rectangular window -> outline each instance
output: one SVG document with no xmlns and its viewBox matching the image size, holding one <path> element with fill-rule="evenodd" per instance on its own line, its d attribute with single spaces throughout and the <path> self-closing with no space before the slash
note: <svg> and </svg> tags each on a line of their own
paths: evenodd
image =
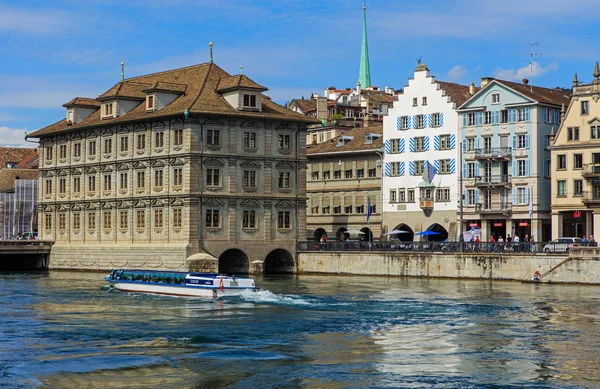
<svg viewBox="0 0 600 389">
<path fill-rule="evenodd" d="M 418 105 L 418 100 L 415 96 L 415 98 L 413 98 L 413 105 L 412 103 L 413 107 L 419 106 Z"/>
<path fill-rule="evenodd" d="M 356 174 L 356 178 L 364 178 L 364 169 L 357 169 Z"/>
<path fill-rule="evenodd" d="M 46 216 L 45 214 L 45 229 L 47 230 L 51 230 L 52 228 L 52 215 L 47 214 Z"/>
<path fill-rule="evenodd" d="M 344 209 L 344 213 L 347 214 L 352 214 L 352 206 L 345 206 Z"/>
<path fill-rule="evenodd" d="M 278 137 L 278 145 L 279 149 L 288 150 L 290 150 L 291 140 L 291 136 L 289 135 L 281 135 L 281 133 Z"/>
<path fill-rule="evenodd" d="M 522 149 L 526 148 L 526 135 L 522 135 L 522 134 L 517 136 L 517 147 L 518 149 Z"/>
<path fill-rule="evenodd" d="M 93 230 L 96 228 L 96 213 L 94 212 L 90 212 L 88 215 L 88 229 Z"/>
<path fill-rule="evenodd" d="M 244 94 L 243 97 L 243 106 L 246 107 L 250 107 L 255 108 L 256 106 L 256 95 Z"/>
<path fill-rule="evenodd" d="M 588 115 L 589 113 L 589 101 L 581 101 L 581 115 Z"/>
<path fill-rule="evenodd" d="M 566 181 L 564 180 L 558 180 L 557 183 L 557 196 L 560 197 L 566 197 L 567 189 Z"/>
<path fill-rule="evenodd" d="M 417 152 L 426 151 L 424 147 L 425 143 L 425 137 L 415 137 L 414 140 L 414 151 Z"/>
<path fill-rule="evenodd" d="M 74 177 L 73 180 L 73 192 L 76 193 L 80 193 L 81 189 L 81 181 L 80 177 Z"/>
<path fill-rule="evenodd" d="M 348 179 L 352 178 L 352 173 L 353 173 L 352 169 L 348 169 L 350 170 L 345 170 L 345 178 Z"/>
<path fill-rule="evenodd" d="M 126 211 L 121 211 L 120 214 L 120 223 L 119 225 L 120 229 L 127 229 L 128 227 L 128 212 Z"/>
<path fill-rule="evenodd" d="M 415 199 L 415 194 L 414 189 L 407 189 L 407 202 L 412 203 L 414 203 Z"/>
<path fill-rule="evenodd" d="M 577 179 L 573 181 L 574 185 L 574 196 L 582 196 L 583 194 L 583 181 L 579 179 Z"/>
<path fill-rule="evenodd" d="M 568 127 L 567 130 L 568 131 L 567 133 L 568 139 L 569 141 L 574 140 L 574 141 L 579 140 L 579 127 Z"/>
<path fill-rule="evenodd" d="M 405 130 L 408 129 L 408 116 L 403 116 L 399 119 L 401 119 L 401 123 L 400 128 L 401 130 Z"/>
<path fill-rule="evenodd" d="M 103 212 L 103 228 L 106 229 L 111 229 L 112 227 L 112 212 L 110 211 L 107 211 Z"/>
<path fill-rule="evenodd" d="M 517 188 L 517 204 L 522 205 L 527 204 L 528 202 L 527 193 L 526 188 Z"/>
<path fill-rule="evenodd" d="M 469 138 L 467 139 L 466 140 L 466 152 L 474 151 L 475 149 L 475 139 L 473 138 Z"/>
<path fill-rule="evenodd" d="M 183 145 L 183 131 L 182 129 L 178 129 L 173 131 L 173 145 L 175 146 L 179 146 Z"/>
<path fill-rule="evenodd" d="M 436 191 L 436 198 L 435 200 L 439 202 L 446 202 L 450 201 L 450 189 L 448 188 L 438 188 Z"/>
<path fill-rule="evenodd" d="M 476 113 L 472 112 L 466 114 L 467 116 L 467 126 L 473 126 L 475 125 L 475 121 Z"/>
<path fill-rule="evenodd" d="M 600 139 L 600 126 L 591 126 L 590 129 L 590 138 L 593 139 Z"/>
<path fill-rule="evenodd" d="M 128 137 L 126 136 L 124 136 L 120 138 L 120 151 L 123 152 L 127 152 L 128 150 Z"/>
<path fill-rule="evenodd" d="M 243 172 L 243 187 L 249 187 L 254 188 L 257 186 L 256 183 L 256 171 L 250 171 L 246 170 L 244 171 Z"/>
<path fill-rule="evenodd" d="M 73 146 L 73 157 L 81 157 L 81 143 L 75 143 Z"/>
<path fill-rule="evenodd" d="M 476 204 L 476 190 L 467 190 L 467 205 L 472 206 Z"/>
<path fill-rule="evenodd" d="M 66 179 L 64 178 L 60 178 L 59 181 L 59 194 L 65 194 L 66 192 Z"/>
<path fill-rule="evenodd" d="M 325 216 L 325 214 L 330 214 L 330 207 L 328 206 L 324 207 L 323 206 L 322 212 Z"/>
<path fill-rule="evenodd" d="M 91 156 L 95 156 L 96 154 L 96 141 L 90 141 L 88 144 L 88 155 Z"/>
<path fill-rule="evenodd" d="M 323 172 L 323 179 L 325 180 L 329 180 L 331 178 L 331 174 L 329 173 L 332 173 L 328 170 Z"/>
<path fill-rule="evenodd" d="M 526 168 L 526 160 L 518 160 L 517 163 L 517 175 L 520 176 L 525 176 L 527 175 Z"/>
<path fill-rule="evenodd" d="M 500 113 L 500 122 L 503 123 L 508 123 L 508 110 L 501 110 Z"/>
<path fill-rule="evenodd" d="M 406 202 L 406 193 L 405 189 L 398 189 L 398 201 L 402 203 Z"/>
<path fill-rule="evenodd" d="M 391 162 L 389 166 L 390 166 L 390 176 L 399 176 L 400 174 L 400 162 Z"/>
<path fill-rule="evenodd" d="M 315 171 L 311 173 L 311 176 L 312 180 L 318 180 L 319 178 L 320 173 L 319 171 Z"/>
<path fill-rule="evenodd" d="M 439 169 L 438 174 L 450 174 L 450 170 L 451 160 L 449 159 L 442 159 L 444 160 L 439 160 Z"/>
<path fill-rule="evenodd" d="M 93 176 L 88 176 L 88 190 L 89 192 L 93 192 L 96 190 L 95 179 L 97 177 Z"/>
<path fill-rule="evenodd" d="M 414 176 L 420 176 L 424 173 L 425 161 L 414 161 Z"/>
<path fill-rule="evenodd" d="M 557 170 L 565 170 L 567 166 L 566 165 L 566 155 L 557 155 Z"/>
<path fill-rule="evenodd" d="M 422 97 L 422 104 L 423 106 L 427 105 L 427 97 Z"/>
<path fill-rule="evenodd" d="M 164 132 L 162 131 L 155 133 L 155 148 L 163 148 L 164 146 Z"/>
<path fill-rule="evenodd" d="M 371 168 L 373 169 L 368 169 L 368 177 L 371 178 L 375 178 L 376 176 L 376 168 Z"/>
<path fill-rule="evenodd" d="M 281 189 L 289 189 L 290 187 L 290 172 L 279 172 L 278 183 L 278 188 Z"/>
<path fill-rule="evenodd" d="M 145 188 L 145 172 L 143 171 L 138 171 L 137 174 L 137 188 L 141 189 L 144 188 Z"/>
<path fill-rule="evenodd" d="M 399 149 L 399 147 L 400 139 L 391 139 L 390 142 L 390 154 L 395 154 L 400 152 Z"/>
<path fill-rule="evenodd" d="M 60 230 L 65 230 L 66 228 L 66 214 L 64 213 L 60 213 L 58 219 L 59 219 L 58 228 Z"/>
<path fill-rule="evenodd" d="M 113 103 L 109 103 L 104 105 L 105 111 L 105 116 L 109 116 L 113 115 Z"/>
<path fill-rule="evenodd" d="M 128 187 L 128 173 L 120 173 L 119 180 L 119 185 L 120 189 L 127 189 Z"/>
<path fill-rule="evenodd" d="M 467 177 L 465 178 L 473 178 L 477 176 L 478 172 L 476 168 L 476 163 L 467 163 Z"/>
<path fill-rule="evenodd" d="M 46 179 L 45 182 L 45 194 L 47 195 L 51 195 L 52 193 L 53 186 L 52 179 Z"/>
<path fill-rule="evenodd" d="M 51 146 L 49 146 L 45 148 L 46 154 L 46 160 L 52 160 L 53 156 L 53 147 Z"/>
<path fill-rule="evenodd" d="M 243 147 L 246 148 L 256 148 L 256 133 L 252 132 L 244 132 L 243 137 Z"/>
<path fill-rule="evenodd" d="M 220 221 L 219 214 L 219 210 L 210 210 L 210 209 L 206 211 L 206 225 L 207 227 L 211 227 L 215 228 L 220 226 L 219 221 Z"/>
<path fill-rule="evenodd" d="M 65 145 L 60 145 L 59 148 L 59 158 L 61 159 L 65 159 L 67 155 L 67 146 Z"/>
<path fill-rule="evenodd" d="M 219 186 L 220 184 L 220 169 L 207 169 L 206 181 L 206 185 L 209 186 Z"/>
<path fill-rule="evenodd" d="M 424 128 L 424 115 L 416 115 L 416 127 L 417 129 L 421 129 Z"/>
<path fill-rule="evenodd" d="M 159 170 L 155 170 L 154 173 L 154 186 L 157 187 L 162 187 L 163 185 L 163 170 L 161 169 Z"/>
<path fill-rule="evenodd" d="M 112 187 L 112 178 L 110 174 L 106 174 L 105 176 L 104 174 L 104 190 L 106 191 L 110 191 Z"/>
<path fill-rule="evenodd" d="M 355 209 L 355 213 L 358 214 L 363 214 L 364 212 L 364 205 L 359 205 L 361 206 L 356 206 Z"/>
<path fill-rule="evenodd" d="M 138 134 L 137 137 L 137 149 L 140 150 L 144 150 L 146 147 L 146 138 L 145 134 Z"/>
<path fill-rule="evenodd" d="M 391 189 L 390 192 L 390 203 L 396 203 L 397 201 L 397 193 L 396 189 Z"/>
<path fill-rule="evenodd" d="M 174 168 L 173 171 L 173 185 L 176 186 L 182 186 L 183 180 L 183 169 L 181 168 Z"/>
<path fill-rule="evenodd" d="M 158 210 L 154 210 L 154 227 L 157 228 L 162 228 L 163 226 L 163 210 L 161 209 L 156 209 Z"/>
<path fill-rule="evenodd" d="M 574 154 L 574 164 L 573 168 L 576 169 L 582 169 L 583 167 L 583 154 Z"/>
<path fill-rule="evenodd" d="M 216 146 L 220 145 L 220 130 L 212 129 L 207 129 L 207 136 L 206 143 L 209 145 Z"/>
<path fill-rule="evenodd" d="M 104 152 L 105 154 L 109 154 L 112 153 L 112 139 L 105 139 L 104 142 Z"/>
<path fill-rule="evenodd" d="M 440 127 L 440 113 L 435 113 L 431 115 L 432 119 L 432 127 Z"/>
<path fill-rule="evenodd" d="M 490 137 L 483 137 L 484 145 L 484 149 L 486 152 L 487 153 L 491 153 L 492 145 L 492 138 Z"/>
<path fill-rule="evenodd" d="M 145 228 L 145 210 L 137 210 L 136 213 L 136 227 L 139 228 Z"/>
<path fill-rule="evenodd" d="M 491 124 L 492 122 L 492 112 L 490 111 L 485 111 L 484 114 L 484 124 Z"/>
<path fill-rule="evenodd" d="M 341 179 L 341 170 L 337 170 L 335 171 L 334 172 L 334 179 Z"/>
<path fill-rule="evenodd" d="M 242 227 L 245 228 L 256 228 L 256 211 L 252 210 L 244 210 L 243 213 L 243 218 Z"/>
<path fill-rule="evenodd" d="M 79 213 L 74 213 L 73 216 L 73 230 L 80 230 L 81 226 L 80 215 Z"/>
<path fill-rule="evenodd" d="M 154 96 L 147 96 L 147 110 L 151 110 L 154 109 Z"/>
<path fill-rule="evenodd" d="M 280 229 L 289 229 L 291 225 L 291 212 L 289 211 L 279 211 L 278 214 L 277 228 Z"/>
<path fill-rule="evenodd" d="M 492 96 L 492 104 L 499 104 L 500 102 L 500 94 L 498 93 L 493 93 Z"/>
<path fill-rule="evenodd" d="M 451 149 L 451 136 L 450 134 L 446 134 L 444 135 L 440 135 L 439 138 L 439 149 L 442 150 L 446 150 Z"/>
</svg>

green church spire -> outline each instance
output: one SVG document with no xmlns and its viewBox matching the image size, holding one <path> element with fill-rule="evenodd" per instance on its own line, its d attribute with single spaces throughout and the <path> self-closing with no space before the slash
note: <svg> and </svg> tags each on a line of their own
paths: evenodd
<svg viewBox="0 0 600 389">
<path fill-rule="evenodd" d="M 371 86 L 370 70 L 368 50 L 367 29 L 366 6 L 366 0 L 365 0 L 364 7 L 364 12 L 363 31 L 361 52 L 359 80 L 362 88 L 365 88 Z"/>
</svg>

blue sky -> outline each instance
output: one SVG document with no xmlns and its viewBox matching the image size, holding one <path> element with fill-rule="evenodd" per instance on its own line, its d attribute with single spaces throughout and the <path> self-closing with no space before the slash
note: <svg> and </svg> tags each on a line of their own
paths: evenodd
<svg viewBox="0 0 600 389">
<path fill-rule="evenodd" d="M 280 103 L 315 92 L 321 93 L 325 87 L 333 85 L 339 88 L 355 86 L 358 77 L 362 24 L 362 0 L 106 0 L 0 1 L 0 145 L 23 145 L 23 132 L 36 130 L 64 117 L 63 104 L 76 96 L 95 97 L 120 80 L 120 62 L 124 61 L 128 77 L 205 62 L 208 58 L 208 41 L 214 41 L 214 61 L 229 73 L 238 73 L 241 64 L 246 75 L 270 89 L 267 93 Z M 600 60 L 600 26 L 597 21 L 600 5 L 598 0 L 471 0 L 451 1 L 371 0 L 367 2 L 371 77 L 375 85 L 402 88 L 416 65 L 416 58 L 421 57 L 439 80 L 467 83 L 488 75 L 513 80 L 529 77 L 529 42 L 539 42 L 533 83 L 547 87 L 570 86 L 574 71 L 579 73 L 579 81 L 590 82 L 594 61 Z"/>
</svg>

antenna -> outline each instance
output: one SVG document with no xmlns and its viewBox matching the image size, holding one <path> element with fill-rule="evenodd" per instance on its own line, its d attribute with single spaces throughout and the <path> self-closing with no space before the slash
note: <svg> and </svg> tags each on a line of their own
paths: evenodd
<svg viewBox="0 0 600 389">
<path fill-rule="evenodd" d="M 534 47 L 539 45 L 539 41 L 538 43 L 537 41 L 532 43 L 528 43 L 530 47 L 530 52 L 524 55 L 526 55 L 530 57 L 529 65 L 530 67 L 530 78 L 529 82 L 532 90 L 533 78 L 533 64 L 534 64 L 533 60 L 534 56 L 538 56 L 541 57 L 543 53 L 539 52 L 535 52 L 533 51 Z"/>
</svg>

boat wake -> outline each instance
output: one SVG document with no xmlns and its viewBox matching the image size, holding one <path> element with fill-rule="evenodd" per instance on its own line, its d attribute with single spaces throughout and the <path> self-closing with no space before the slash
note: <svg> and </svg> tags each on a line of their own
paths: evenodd
<svg viewBox="0 0 600 389">
<path fill-rule="evenodd" d="M 298 306 L 317 306 L 322 304 L 305 297 L 296 295 L 282 295 L 273 293 L 267 290 L 260 290 L 256 292 L 246 291 L 235 297 L 247 302 L 281 305 Z"/>
</svg>

